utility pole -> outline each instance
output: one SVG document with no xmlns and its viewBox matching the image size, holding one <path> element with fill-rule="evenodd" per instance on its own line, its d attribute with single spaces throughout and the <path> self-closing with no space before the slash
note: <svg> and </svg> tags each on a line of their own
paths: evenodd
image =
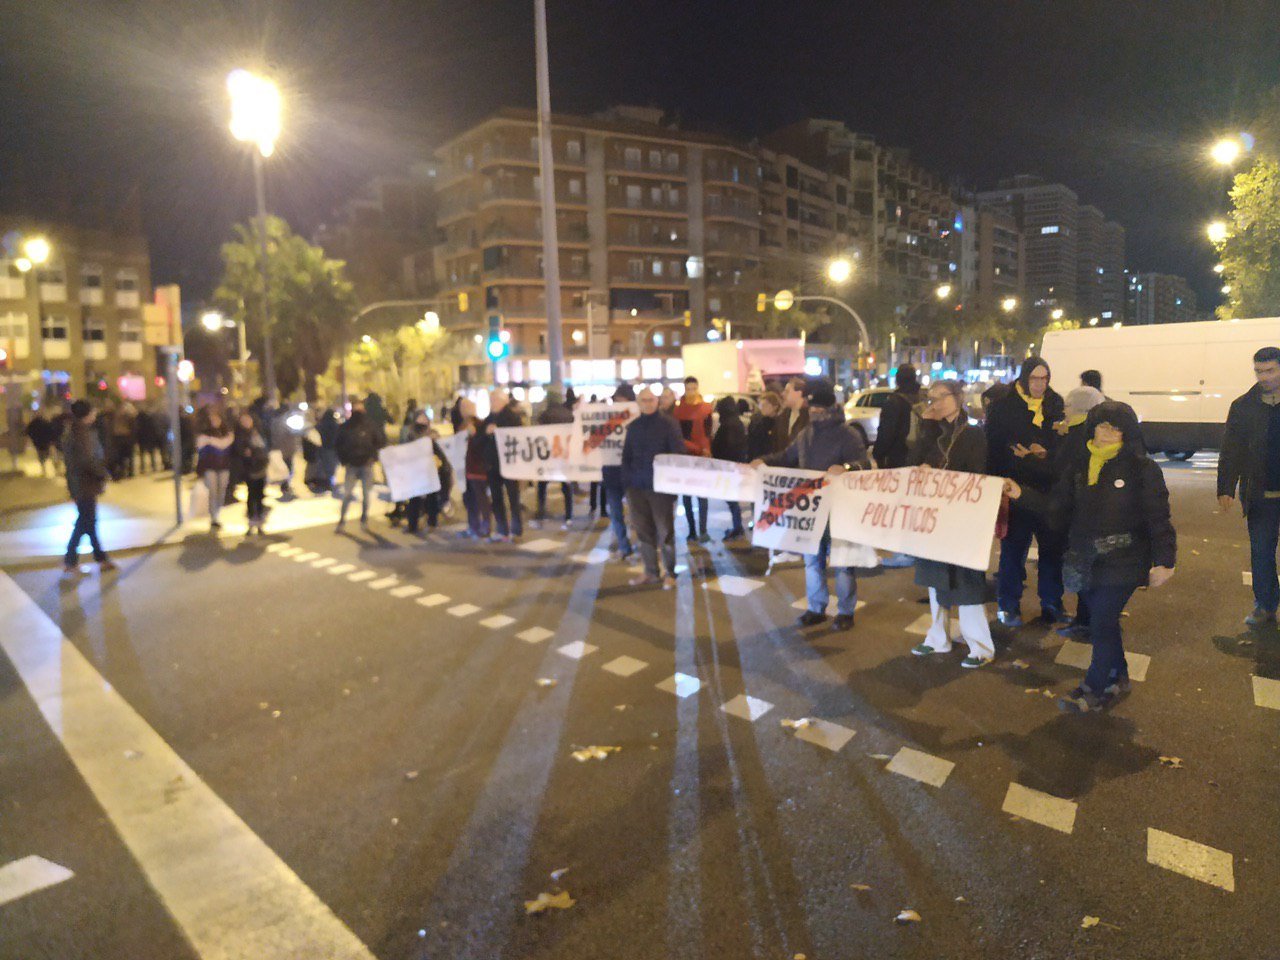
<svg viewBox="0 0 1280 960">
<path fill-rule="evenodd" d="M 253 150 L 253 157 L 257 211 L 260 228 L 259 238 L 263 288 L 262 311 L 264 355 L 263 362 L 265 367 L 263 379 L 268 406 L 277 407 L 276 384 L 273 361 L 270 309 L 270 295 L 267 232 L 267 217 L 265 195 L 265 182 L 263 158 L 259 150 Z"/>
<path fill-rule="evenodd" d="M 547 347 L 552 387 L 563 393 L 563 344 L 554 169 L 551 120 L 545 0 L 535 0 L 535 18 L 537 101 L 543 254 L 547 334 Z"/>
</svg>

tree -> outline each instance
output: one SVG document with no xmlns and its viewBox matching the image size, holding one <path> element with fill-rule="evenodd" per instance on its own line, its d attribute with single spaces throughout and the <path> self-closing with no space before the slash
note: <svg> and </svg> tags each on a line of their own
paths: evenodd
<svg viewBox="0 0 1280 960">
<path fill-rule="evenodd" d="M 424 404 L 436 399 L 443 399 L 455 391 L 458 365 L 475 359 L 475 347 L 468 339 L 439 330 L 428 330 L 417 323 L 369 335 L 369 341 L 360 340 L 348 351 L 346 360 L 348 380 L 356 393 L 377 390 L 390 405 L 403 410 L 406 400 L 413 398 Z"/>
<path fill-rule="evenodd" d="M 1235 316 L 1280 316 L 1280 158 L 1260 154 L 1248 168 L 1235 176 L 1230 194 L 1232 204 L 1227 238 L 1216 245 L 1223 268 L 1223 277 L 1230 286 L 1229 303 L 1219 309 L 1219 316 L 1225 319 Z"/>
<path fill-rule="evenodd" d="M 283 219 L 269 216 L 266 227 L 272 343 L 276 379 L 282 396 L 303 388 L 309 404 L 318 401 L 316 383 L 344 343 L 346 328 L 357 307 L 351 283 L 346 279 L 343 261 L 328 259 L 322 249 L 295 235 Z M 246 322 L 246 336 L 254 355 L 262 356 L 263 332 L 261 325 L 262 283 L 259 235 L 256 224 L 235 226 L 235 238 L 221 246 L 224 275 L 214 294 L 214 304 L 239 322 Z"/>
</svg>

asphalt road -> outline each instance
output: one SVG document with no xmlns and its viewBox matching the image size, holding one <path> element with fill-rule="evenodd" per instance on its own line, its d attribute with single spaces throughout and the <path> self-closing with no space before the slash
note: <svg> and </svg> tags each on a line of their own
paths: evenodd
<svg viewBox="0 0 1280 960">
<path fill-rule="evenodd" d="M 1107 716 L 1067 717 L 1043 691 L 1068 691 L 1081 671 L 1060 662 L 1062 639 L 1038 626 L 996 633 L 1001 656 L 990 669 L 961 671 L 957 656 L 924 662 L 909 655 L 924 593 L 904 570 L 862 578 L 856 628 L 842 634 L 793 627 L 803 574 L 793 566 L 763 577 L 764 556 L 748 550 L 696 549 L 676 591 L 628 589 L 626 568 L 598 561 L 606 530 L 529 531 L 522 547 L 414 539 L 382 525 L 372 534 L 317 529 L 235 545 L 203 538 L 124 559 L 120 573 L 63 585 L 56 570 L 14 571 L 11 594 L 48 620 L 67 701 L 35 703 L 30 670 L 0 655 L 0 958 L 171 960 L 233 955 L 234 934 L 191 935 L 192 920 L 220 910 L 230 929 L 258 923 L 273 890 L 247 898 L 228 835 L 281 864 L 283 898 L 312 896 L 376 958 L 1127 958 L 1280 957 L 1280 791 L 1276 791 L 1278 711 L 1256 703 L 1253 676 L 1280 680 L 1280 634 L 1243 629 L 1250 602 L 1243 521 L 1214 514 L 1211 460 L 1167 468 L 1180 538 L 1178 573 L 1169 588 L 1137 594 L 1125 622 L 1129 649 L 1150 656 L 1145 680 Z M 72 878 L 4 902 L 3 865 L 36 855 L 74 871 Z M 575 905 L 528 917 L 523 902 L 564 890 Z M 211 809 L 231 811 L 214 842 L 198 842 Z M 106 682 L 80 694 L 73 681 L 81 659 Z M 620 747 L 602 760 L 575 761 L 572 751 L 592 745 Z M 116 722 L 133 711 L 155 740 Z M 173 843 L 191 875 L 173 879 Z M 896 925 L 901 910 L 916 910 L 921 921 Z M 782 719 L 824 720 L 794 731 Z M 271 956 L 322 956 L 285 948 Z"/>
</svg>

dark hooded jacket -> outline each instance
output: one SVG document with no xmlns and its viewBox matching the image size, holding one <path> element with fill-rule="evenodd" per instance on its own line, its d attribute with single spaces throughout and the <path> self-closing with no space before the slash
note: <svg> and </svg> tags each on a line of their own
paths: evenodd
<svg viewBox="0 0 1280 960">
<path fill-rule="evenodd" d="M 1280 416 L 1280 408 L 1264 402 L 1261 386 L 1256 384 L 1250 390 L 1232 402 L 1228 413 L 1219 461 L 1217 484 L 1217 495 L 1234 497 L 1238 496 L 1246 513 L 1252 504 L 1263 498 L 1267 481 L 1267 441 L 1270 422 L 1273 416 Z"/>
<path fill-rule="evenodd" d="M 889 469 L 905 466 L 910 451 L 908 441 L 911 431 L 913 417 L 917 416 L 916 409 L 920 401 L 920 388 L 916 375 L 900 368 L 896 380 L 896 389 L 886 400 L 880 412 L 873 452 L 876 463 L 880 468 Z"/>
<path fill-rule="evenodd" d="M 838 407 L 827 408 L 831 411 L 825 416 L 818 412 L 824 409 L 816 407 L 811 410 L 810 422 L 789 446 L 782 452 L 763 458 L 767 465 L 822 471 L 836 464 L 847 465 L 851 467 L 864 466 L 867 462 L 867 449 L 861 435 L 846 423 L 843 413 Z"/>
<path fill-rule="evenodd" d="M 992 403 L 988 412 L 985 426 L 988 452 L 987 474 L 1013 478 L 1021 486 L 1047 493 L 1056 479 L 1055 456 L 1060 438 L 1052 426 L 1066 416 L 1063 398 L 1049 387 L 1044 394 L 1042 409 L 1042 422 L 1038 427 L 1033 423 L 1034 415 L 1015 387 L 1006 395 Z M 1029 394 L 1028 381 L 1033 370 L 1043 366 L 1048 371 L 1048 366 L 1041 358 L 1031 358 L 1024 363 L 1017 382 Z M 1027 447 L 1037 443 L 1048 452 L 1043 459 L 1032 455 L 1017 457 L 1011 448 L 1020 444 Z"/>
<path fill-rule="evenodd" d="M 747 462 L 748 456 L 747 432 L 741 418 L 737 402 L 731 397 L 725 396 L 717 402 L 715 409 L 719 417 L 719 424 L 711 441 L 711 457 L 741 463 Z"/>
</svg>

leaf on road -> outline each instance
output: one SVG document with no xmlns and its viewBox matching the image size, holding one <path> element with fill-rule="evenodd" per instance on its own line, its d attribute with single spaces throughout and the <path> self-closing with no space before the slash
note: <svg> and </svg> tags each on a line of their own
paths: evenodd
<svg viewBox="0 0 1280 960">
<path fill-rule="evenodd" d="M 798 719 L 783 719 L 780 721 L 783 728 L 798 730 L 808 728 L 812 723 L 812 718 L 803 717 Z"/>
<path fill-rule="evenodd" d="M 258 707 L 261 710 L 265 710 L 269 708 L 269 703 L 265 701 L 259 702 Z"/>
<path fill-rule="evenodd" d="M 1021 669 L 1029 669 L 1029 663 L 1023 660 L 1019 659 L 1015 659 L 1011 664 L 1014 668 Z"/>
<path fill-rule="evenodd" d="M 557 882 L 568 872 L 569 868 L 560 868 L 550 872 L 550 879 L 555 882 Z"/>
<path fill-rule="evenodd" d="M 918 923 L 922 921 L 921 917 L 915 910 L 909 909 L 903 909 L 895 918 L 895 923 L 902 925 L 913 923 Z"/>
<path fill-rule="evenodd" d="M 416 780 L 419 776 L 419 771 L 415 770 L 405 772 L 405 781 L 411 781 Z"/>
<path fill-rule="evenodd" d="M 954 898 L 954 902 L 961 903 L 967 903 L 966 897 L 962 896 L 958 896 Z"/>
<path fill-rule="evenodd" d="M 556 679 L 543 677 L 536 680 L 536 684 L 540 687 L 548 688 L 556 686 L 558 682 Z"/>
<path fill-rule="evenodd" d="M 873 888 L 869 885 L 860 883 L 850 883 L 850 888 L 858 892 L 868 892 Z"/>
<path fill-rule="evenodd" d="M 613 707 L 613 709 L 618 712 L 622 712 L 630 708 L 630 704 L 618 704 Z"/>
<path fill-rule="evenodd" d="M 573 751 L 572 755 L 574 759 L 583 762 L 594 759 L 599 760 L 606 759 L 609 754 L 620 751 L 620 746 L 602 746 L 591 745 L 575 751 Z"/>
<path fill-rule="evenodd" d="M 882 761 L 888 761 L 892 759 L 890 755 L 879 753 L 872 754 L 867 754 L 870 758 Z"/>
<path fill-rule="evenodd" d="M 536 899 L 531 901 L 525 901 L 526 914 L 531 915 L 543 913 L 550 908 L 563 909 L 568 909 L 574 906 L 576 901 L 572 899 L 566 890 L 555 894 L 540 893 Z"/>
<path fill-rule="evenodd" d="M 282 714 L 280 710 L 273 710 L 271 714 L 273 719 L 278 719 Z"/>
<path fill-rule="evenodd" d="M 1081 929 L 1088 929 L 1096 926 L 1101 922 L 1099 917 L 1085 915 L 1081 922 Z"/>
<path fill-rule="evenodd" d="M 1172 768 L 1179 769 L 1183 768 L 1183 762 L 1181 758 L 1170 756 L 1160 756 L 1159 761 L 1164 765 Z"/>
</svg>

